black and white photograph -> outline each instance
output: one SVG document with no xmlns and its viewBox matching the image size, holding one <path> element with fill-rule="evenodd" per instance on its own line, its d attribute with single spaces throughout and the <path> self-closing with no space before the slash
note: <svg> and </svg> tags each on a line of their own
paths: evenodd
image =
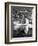
<svg viewBox="0 0 38 46">
<path fill-rule="evenodd" d="M 26 41 L 25 42 L 29 42 L 29 41 L 37 41 L 37 39 L 36 39 L 36 32 L 37 32 L 36 26 L 37 26 L 37 19 L 36 18 L 37 17 L 37 14 L 36 11 L 38 10 L 36 8 L 37 8 L 37 5 L 36 4 L 25 4 L 25 3 L 18 3 L 16 4 L 16 3 L 7 3 L 6 7 L 8 8 L 6 10 L 7 11 L 6 13 L 6 15 L 9 15 L 9 17 L 7 17 L 9 20 L 6 19 L 7 24 L 8 23 L 8 25 L 6 26 L 6 29 L 7 29 L 6 31 L 9 33 L 6 35 L 8 37 L 7 39 L 9 39 L 8 42 L 14 43 L 13 42 L 18 43 Z M 8 29 L 9 28 L 9 31 L 7 31 Z M 9 27 L 7 28 L 7 27 Z M 7 5 L 8 5 L 8 6 Z M 8 11 L 7 10 L 8 10 Z M 7 13 L 8 12 L 8 13 Z M 8 36 L 7 35 L 8 35 Z"/>
<path fill-rule="evenodd" d="M 11 37 L 32 37 L 32 13 L 33 7 L 22 7 L 18 6 L 20 7 L 16 6 L 11 6 Z"/>
</svg>

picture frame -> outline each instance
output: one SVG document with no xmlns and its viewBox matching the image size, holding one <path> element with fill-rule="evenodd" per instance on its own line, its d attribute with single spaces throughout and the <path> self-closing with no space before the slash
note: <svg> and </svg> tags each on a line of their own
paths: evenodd
<svg viewBox="0 0 38 46">
<path fill-rule="evenodd" d="M 18 43 L 26 43 L 33 42 L 37 42 L 37 4 L 26 3 L 12 2 L 5 2 L 5 44 L 9 44 Z"/>
</svg>

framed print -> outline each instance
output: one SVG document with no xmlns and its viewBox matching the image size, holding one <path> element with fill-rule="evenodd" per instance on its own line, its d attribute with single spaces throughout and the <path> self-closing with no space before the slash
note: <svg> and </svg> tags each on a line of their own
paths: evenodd
<svg viewBox="0 0 38 46">
<path fill-rule="evenodd" d="M 20 3 L 10 2 L 6 2 L 5 5 L 5 43 L 9 43 L 7 44 L 12 43 L 22 43 L 33 42 L 37 42 L 37 4 L 33 4 L 25 3 Z"/>
</svg>

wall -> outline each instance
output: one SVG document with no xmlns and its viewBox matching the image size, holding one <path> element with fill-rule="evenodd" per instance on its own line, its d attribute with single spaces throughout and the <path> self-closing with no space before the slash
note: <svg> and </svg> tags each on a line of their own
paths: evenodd
<svg viewBox="0 0 38 46">
<path fill-rule="evenodd" d="M 5 17 L 4 16 L 5 12 L 4 14 L 5 11 L 4 4 L 5 6 L 4 2 L 8 1 L 6 0 L 0 0 L 0 46 L 38 46 L 38 42 L 36 43 L 37 42 L 33 43 L 26 43 L 16 44 L 12 44 L 10 45 L 4 44 L 4 35 L 5 37 L 4 31 L 5 33 L 4 29 L 5 25 L 4 19 Z M 38 0 L 11 0 L 13 2 L 19 2 L 30 3 L 34 3 L 38 4 Z M 9 1 L 11 1 L 9 0 L 7 0 Z"/>
</svg>

